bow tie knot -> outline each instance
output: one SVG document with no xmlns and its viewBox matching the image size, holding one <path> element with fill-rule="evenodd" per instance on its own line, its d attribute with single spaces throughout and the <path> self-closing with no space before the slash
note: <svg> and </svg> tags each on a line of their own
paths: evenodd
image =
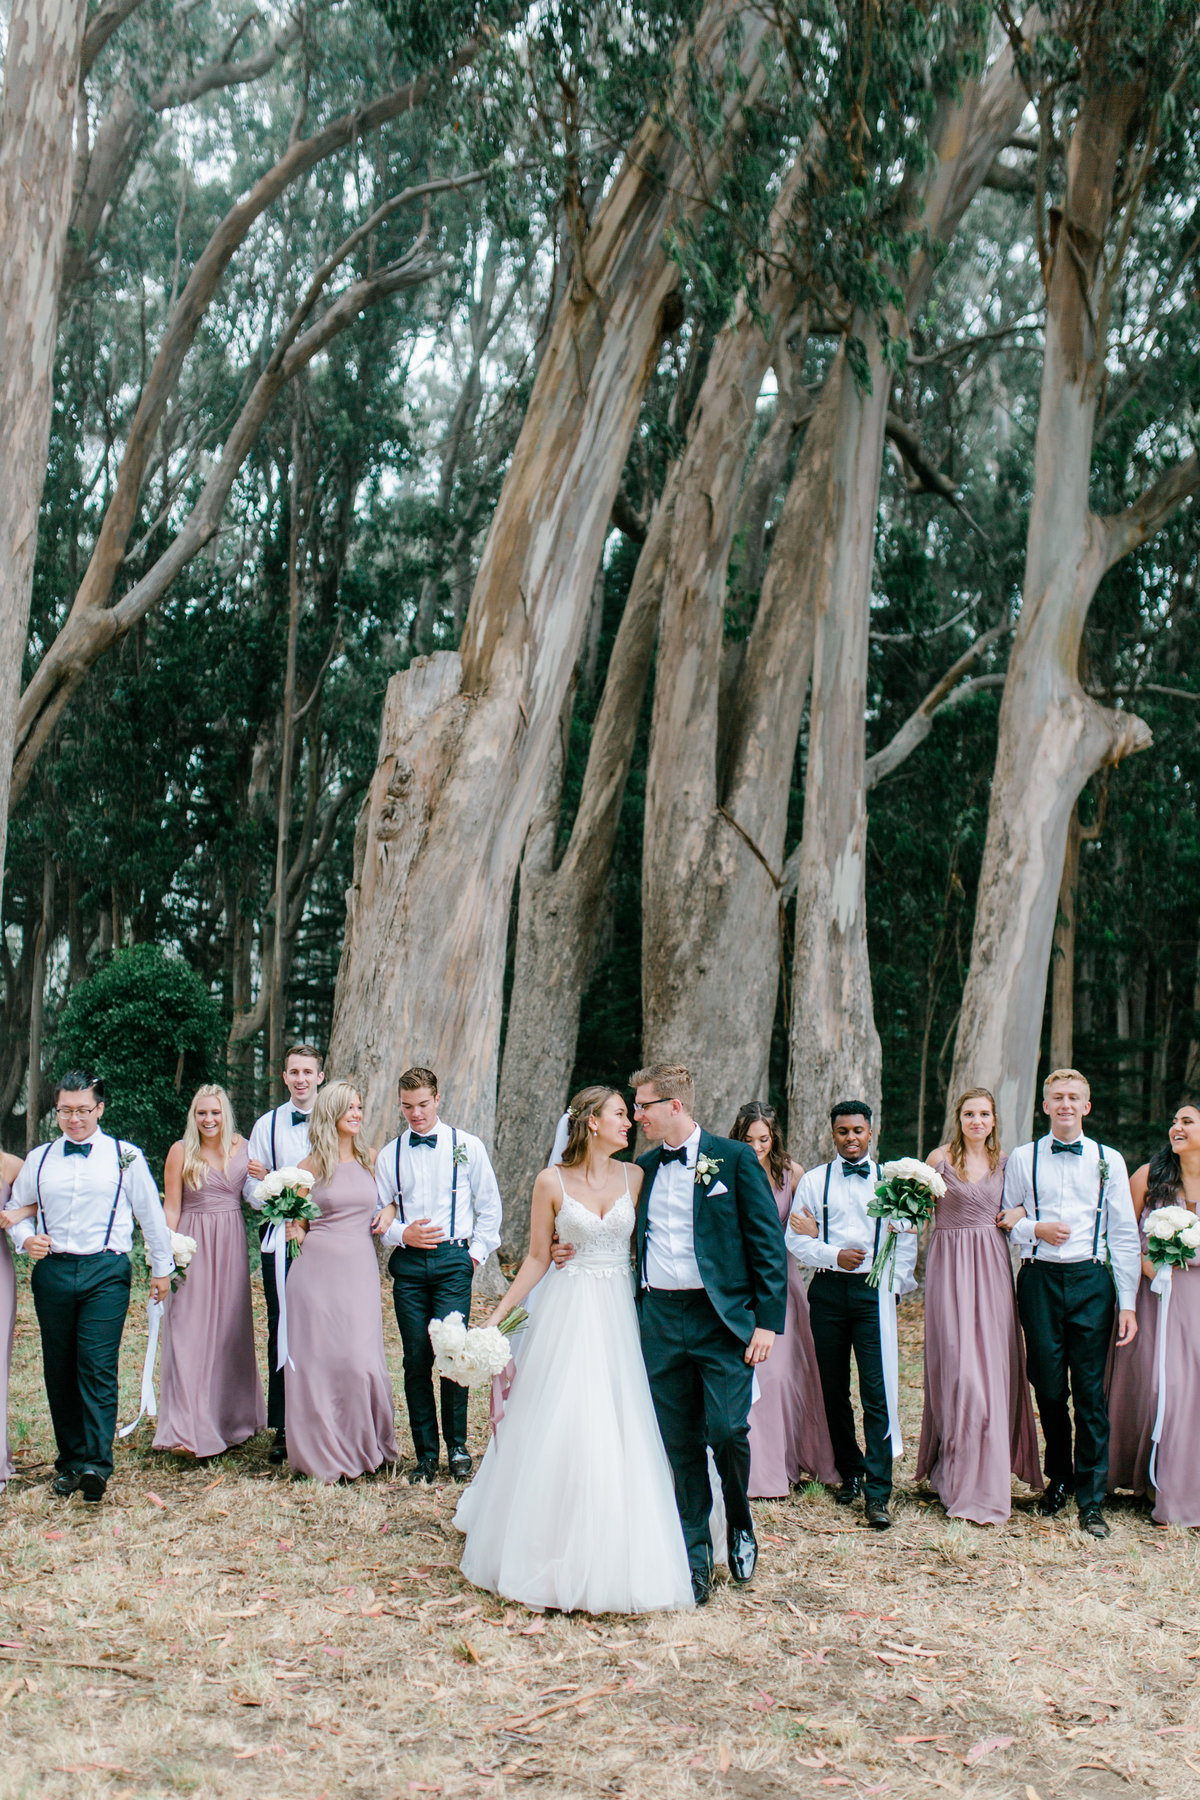
<svg viewBox="0 0 1200 1800">
<path fill-rule="evenodd" d="M 69 1140 L 64 1140 L 64 1155 L 79 1155 L 85 1157 L 89 1156 L 92 1148 L 91 1142 L 76 1142 Z"/>
<path fill-rule="evenodd" d="M 683 1145 L 673 1149 L 664 1147 L 661 1152 L 660 1161 L 663 1165 L 672 1162 L 679 1162 L 686 1167 L 687 1161 L 687 1146 Z"/>
<path fill-rule="evenodd" d="M 842 1171 L 845 1176 L 858 1176 L 865 1179 L 869 1178 L 870 1167 L 868 1159 L 860 1162 L 854 1162 L 843 1159 L 842 1164 Z"/>
<path fill-rule="evenodd" d="M 295 1109 L 291 1111 L 291 1123 L 293 1127 L 302 1126 L 306 1126 L 311 1122 L 308 1114 Z"/>
<path fill-rule="evenodd" d="M 410 1131 L 410 1148 L 423 1147 L 436 1148 L 438 1139 L 436 1134 L 425 1135 Z"/>
<path fill-rule="evenodd" d="M 1065 1153 L 1081 1157 L 1083 1150 L 1083 1144 L 1081 1139 L 1067 1144 L 1054 1139 L 1052 1143 L 1052 1154 Z"/>
</svg>

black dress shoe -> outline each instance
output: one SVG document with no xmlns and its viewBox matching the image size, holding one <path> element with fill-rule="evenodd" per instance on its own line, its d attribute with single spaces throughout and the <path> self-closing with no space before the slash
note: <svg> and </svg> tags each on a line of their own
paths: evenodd
<svg viewBox="0 0 1200 1800">
<path fill-rule="evenodd" d="M 407 1481 L 409 1485 L 431 1485 L 436 1482 L 438 1473 L 438 1458 L 434 1456 L 419 1458 L 408 1474 Z"/>
<path fill-rule="evenodd" d="M 79 1486 L 80 1479 L 78 1473 L 61 1472 L 53 1479 L 51 1491 L 55 1495 L 61 1497 L 68 1497 L 76 1491 Z"/>
<path fill-rule="evenodd" d="M 878 1502 L 867 1502 L 865 1510 L 866 1523 L 872 1528 L 878 1530 L 885 1530 L 891 1527 L 893 1521 L 886 1504 Z"/>
<path fill-rule="evenodd" d="M 711 1597 L 712 1587 L 711 1574 L 706 1571 L 693 1568 L 691 1572 L 691 1578 L 693 1597 L 696 1605 L 701 1606 L 707 1603 Z"/>
<path fill-rule="evenodd" d="M 280 1465 L 287 1461 L 287 1447 L 285 1429 L 276 1430 L 273 1442 L 267 1457 L 269 1464 Z"/>
<path fill-rule="evenodd" d="M 107 1478 L 94 1469 L 84 1468 L 78 1478 L 78 1487 L 85 1502 L 96 1504 L 103 1498 L 107 1485 Z"/>
<path fill-rule="evenodd" d="M 752 1532 L 742 1530 L 731 1533 L 729 1538 L 728 1557 L 731 1578 L 736 1583 L 740 1584 L 750 1581 L 755 1571 L 757 1560 L 757 1544 Z"/>
<path fill-rule="evenodd" d="M 1079 1524 L 1082 1530 L 1097 1539 L 1107 1539 L 1111 1534 L 1110 1529 L 1099 1506 L 1080 1510 Z"/>
<path fill-rule="evenodd" d="M 1051 1482 L 1037 1500 L 1037 1510 L 1040 1515 L 1046 1517 L 1056 1516 L 1063 1510 L 1071 1496 L 1066 1482 Z"/>
<path fill-rule="evenodd" d="M 844 1506 L 851 1506 L 863 1493 L 863 1478 L 859 1476 L 853 1476 L 833 1492 L 835 1503 Z"/>
<path fill-rule="evenodd" d="M 464 1445 L 448 1447 L 448 1462 L 449 1472 L 452 1478 L 458 1480 L 467 1480 L 471 1475 L 473 1467 L 473 1460 Z"/>
</svg>

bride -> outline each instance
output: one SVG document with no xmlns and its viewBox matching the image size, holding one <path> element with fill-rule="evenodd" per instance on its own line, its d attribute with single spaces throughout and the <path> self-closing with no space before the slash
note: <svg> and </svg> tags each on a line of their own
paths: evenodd
<svg viewBox="0 0 1200 1800">
<path fill-rule="evenodd" d="M 609 1087 L 584 1088 L 571 1102 L 569 1134 L 561 1162 L 539 1174 L 533 1188 L 529 1254 L 487 1323 L 499 1323 L 550 1269 L 552 1237 L 575 1247 L 572 1259 L 543 1289 L 525 1332 L 506 1409 L 474 1480 L 463 1494 L 453 1522 L 467 1535 L 461 1569 L 473 1584 L 535 1608 L 626 1614 L 693 1606 L 691 1580 L 669 1466 L 657 1425 L 640 1347 L 630 1247 L 643 1171 L 612 1159 L 627 1145 L 631 1124 L 622 1096 Z"/>
</svg>

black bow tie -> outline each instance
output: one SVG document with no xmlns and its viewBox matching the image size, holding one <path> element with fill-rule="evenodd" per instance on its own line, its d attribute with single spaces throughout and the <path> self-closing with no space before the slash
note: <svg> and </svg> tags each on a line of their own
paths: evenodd
<svg viewBox="0 0 1200 1800">
<path fill-rule="evenodd" d="M 842 1171 L 845 1176 L 858 1176 L 865 1179 L 869 1177 L 870 1168 L 869 1161 L 852 1162 L 842 1159 Z"/>
<path fill-rule="evenodd" d="M 291 1122 L 293 1126 L 306 1126 L 310 1123 L 309 1114 L 293 1109 L 291 1115 Z"/>
<path fill-rule="evenodd" d="M 1081 1157 L 1083 1150 L 1083 1144 L 1081 1139 L 1070 1143 L 1064 1143 L 1052 1139 L 1052 1154 L 1065 1153 Z"/>
<path fill-rule="evenodd" d="M 660 1154 L 660 1164 L 664 1165 L 671 1162 L 679 1162 L 686 1167 L 687 1161 L 687 1145 L 673 1149 L 665 1147 Z"/>
<path fill-rule="evenodd" d="M 77 1142 L 64 1140 L 64 1155 L 78 1155 L 86 1157 L 90 1155 L 92 1144 L 88 1142 Z"/>
<path fill-rule="evenodd" d="M 431 1135 L 423 1135 L 410 1131 L 410 1147 L 414 1148 L 420 1146 L 432 1148 L 436 1148 L 438 1139 L 436 1133 Z"/>
</svg>

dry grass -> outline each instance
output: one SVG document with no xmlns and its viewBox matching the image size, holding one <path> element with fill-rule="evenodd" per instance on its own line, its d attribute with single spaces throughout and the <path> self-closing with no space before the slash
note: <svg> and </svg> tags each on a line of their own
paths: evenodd
<svg viewBox="0 0 1200 1800">
<path fill-rule="evenodd" d="M 138 1445 L 121 1449 L 109 1499 L 96 1511 L 52 1499 L 46 1485 L 52 1448 L 39 1382 L 37 1337 L 27 1291 L 21 1293 L 12 1424 L 21 1469 L 0 1506 L 0 1794 L 6 1797 L 207 1795 L 258 1800 L 427 1795 L 837 1796 L 1100 1796 L 1200 1794 L 1198 1547 L 1194 1533 L 1155 1531 L 1135 1509 L 1117 1509 L 1112 1542 L 1098 1546 L 1064 1522 L 1042 1522 L 1023 1509 L 999 1531 L 946 1522 L 938 1506 L 902 1487 L 895 1529 L 876 1536 L 818 1496 L 759 1506 L 761 1572 L 750 1590 L 723 1589 L 704 1611 L 640 1620 L 536 1617 L 467 1588 L 458 1573 L 453 1489 L 409 1490 L 397 1479 L 325 1491 L 269 1472 L 258 1445 L 209 1465 L 180 1465 Z M 920 1400 L 919 1311 L 904 1319 L 906 1428 L 915 1429 Z M 122 1390 L 133 1405 L 142 1342 L 131 1315 Z"/>
</svg>

